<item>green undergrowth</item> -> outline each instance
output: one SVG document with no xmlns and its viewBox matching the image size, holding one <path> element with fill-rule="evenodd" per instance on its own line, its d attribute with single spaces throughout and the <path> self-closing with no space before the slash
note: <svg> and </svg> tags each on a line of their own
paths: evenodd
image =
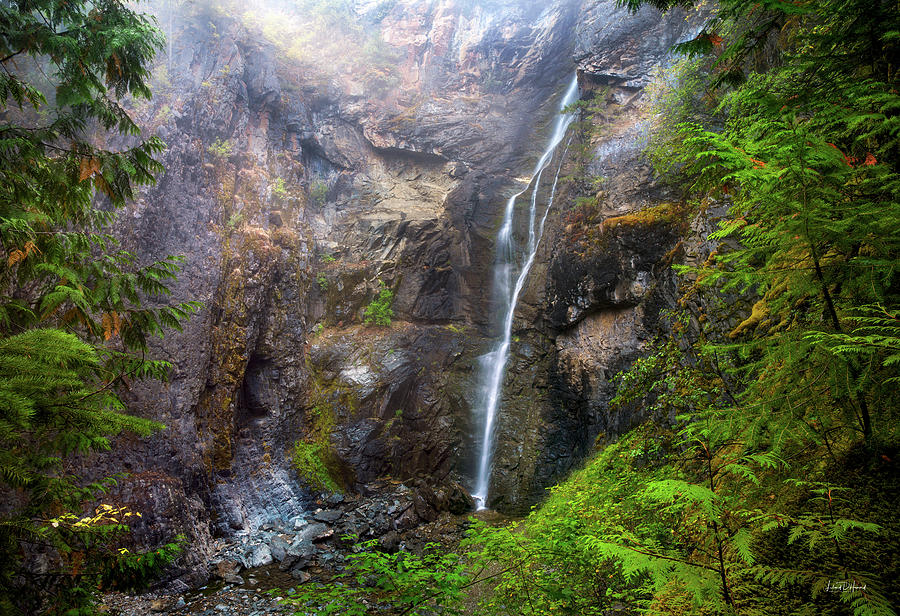
<svg viewBox="0 0 900 616">
<path fill-rule="evenodd" d="M 296 442 L 291 453 L 291 461 L 300 476 L 311 488 L 331 492 L 339 492 L 343 483 L 340 461 L 331 442 L 331 435 L 336 423 L 335 411 L 318 389 L 319 394 L 317 404 L 309 411 L 310 428 L 306 437 Z"/>
<path fill-rule="evenodd" d="M 290 590 L 281 602 L 298 610 L 295 614 L 322 616 L 333 614 L 344 616 L 364 616 L 372 613 L 429 616 L 440 614 L 447 616 L 463 616 L 464 591 L 469 581 L 459 554 L 445 552 L 437 543 L 427 543 L 418 555 L 403 551 L 390 554 L 378 549 L 377 540 L 356 543 L 355 551 L 347 556 L 347 567 L 329 584 L 305 584 Z M 347 540 L 354 541 L 359 538 L 346 535 Z"/>
<path fill-rule="evenodd" d="M 891 469 L 893 454 L 875 459 L 860 446 L 832 444 L 833 458 L 823 449 L 806 452 L 789 463 L 768 461 L 766 455 L 738 455 L 726 446 L 704 464 L 698 461 L 683 432 L 647 423 L 597 453 L 584 468 L 550 490 L 547 500 L 524 520 L 498 529 L 477 524 L 468 542 L 472 578 L 488 566 L 494 574 L 479 591 L 478 614 L 568 615 L 635 614 L 736 614 L 776 616 L 789 615 L 892 614 L 900 565 L 894 547 L 900 539 L 900 525 L 891 511 L 899 500 Z M 729 604 L 723 595 L 722 574 L 727 582 Z M 710 484 L 707 469 L 712 468 L 716 479 Z"/>
<path fill-rule="evenodd" d="M 301 478 L 313 489 L 331 492 L 341 492 L 342 474 L 339 460 L 330 439 L 335 425 L 335 416 L 334 409 L 323 401 L 310 410 L 311 426 L 306 436 L 296 442 L 291 452 L 291 462 Z"/>
<path fill-rule="evenodd" d="M 896 600 L 898 558 L 891 548 L 900 538 L 900 527 L 891 512 L 898 498 L 888 453 L 878 463 L 858 447 L 833 443 L 834 458 L 821 451 L 810 451 L 795 463 L 804 469 L 751 456 L 732 461 L 728 448 L 698 466 L 682 430 L 646 423 L 599 451 L 580 470 L 550 490 L 545 501 L 525 519 L 497 526 L 470 517 L 470 529 L 458 553 L 431 544 L 424 553 L 382 554 L 374 543 L 360 544 L 342 583 L 307 589 L 288 600 L 304 614 L 367 613 L 365 606 L 378 604 L 387 613 L 549 616 L 597 616 L 609 614 L 705 615 L 728 614 L 779 616 L 795 615 L 891 614 L 890 603 Z M 721 573 L 726 575 L 731 606 L 723 600 Z M 862 592 L 833 590 L 847 583 L 866 587 Z M 704 468 L 718 468 L 711 489 Z M 834 482 L 815 482 L 814 477 L 833 477 Z M 804 472 L 810 480 L 791 478 Z"/>
<path fill-rule="evenodd" d="M 599 452 L 591 462 L 564 482 L 552 488 L 546 501 L 523 521 L 492 530 L 484 525 L 477 529 L 471 540 L 478 548 L 477 559 L 491 562 L 500 573 L 491 583 L 492 589 L 481 602 L 479 609 L 483 614 L 562 614 L 601 615 L 618 605 L 641 605 L 649 602 L 652 592 L 648 577 L 613 559 L 596 543 L 602 538 L 622 534 L 626 528 L 634 528 L 653 536 L 666 535 L 661 520 L 654 516 L 655 507 L 641 499 L 642 485 L 663 476 L 660 456 L 666 446 L 666 435 L 644 426 Z"/>
</svg>

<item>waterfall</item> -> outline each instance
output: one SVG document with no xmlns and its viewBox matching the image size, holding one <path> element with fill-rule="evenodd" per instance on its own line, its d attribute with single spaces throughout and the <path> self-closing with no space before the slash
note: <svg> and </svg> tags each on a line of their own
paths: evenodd
<svg viewBox="0 0 900 616">
<path fill-rule="evenodd" d="M 523 190 L 510 197 L 505 206 L 503 222 L 497 234 L 493 291 L 501 306 L 497 316 L 501 329 L 501 336 L 492 351 L 481 357 L 480 363 L 482 388 L 476 416 L 484 422 L 479 445 L 477 473 L 473 495 L 479 509 L 486 507 L 491 473 L 494 444 L 494 431 L 506 366 L 509 356 L 515 308 L 520 294 L 535 258 L 547 216 L 553 202 L 561 165 L 557 169 L 547 203 L 539 222 L 537 221 L 538 197 L 541 178 L 576 114 L 560 114 L 556 120 L 553 132 L 545 150 L 537 162 L 527 185 Z M 527 245 L 523 249 L 524 260 L 513 283 L 513 273 L 518 264 L 515 242 L 513 236 L 513 222 L 516 200 L 530 191 L 530 203 Z M 573 78 L 559 106 L 560 112 L 578 99 L 577 78 Z"/>
</svg>

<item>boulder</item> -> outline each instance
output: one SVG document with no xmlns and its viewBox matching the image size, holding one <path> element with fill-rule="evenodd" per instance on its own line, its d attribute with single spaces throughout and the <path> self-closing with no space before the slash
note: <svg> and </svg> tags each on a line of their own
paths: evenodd
<svg viewBox="0 0 900 616">
<path fill-rule="evenodd" d="M 273 555 L 268 545 L 264 544 L 256 544 L 250 548 L 245 557 L 244 563 L 247 568 L 252 568 L 264 566 L 273 563 Z"/>
</svg>

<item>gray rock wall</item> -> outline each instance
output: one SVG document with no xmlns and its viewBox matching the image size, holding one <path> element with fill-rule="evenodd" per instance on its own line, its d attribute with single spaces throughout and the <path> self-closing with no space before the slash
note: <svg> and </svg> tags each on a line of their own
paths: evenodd
<svg viewBox="0 0 900 616">
<path fill-rule="evenodd" d="M 608 215 L 619 215 L 669 199 L 640 155 L 647 124 L 640 94 L 650 68 L 664 61 L 669 45 L 689 27 L 680 14 L 664 18 L 647 10 L 634 18 L 614 9 L 612 0 L 472 3 L 461 0 L 398 0 L 385 12 L 361 1 L 359 23 L 379 36 L 390 59 L 383 75 L 360 74 L 371 52 L 348 43 L 342 56 L 327 62 L 299 53 L 278 29 L 304 17 L 242 8 L 187 5 L 159 16 L 173 49 L 154 69 L 154 101 L 132 106 L 145 129 L 166 139 L 165 175 L 124 212 L 118 230 L 125 244 L 146 260 L 174 253 L 187 257 L 172 298 L 204 301 L 204 310 L 153 350 L 174 364 L 170 383 L 138 383 L 126 394 L 132 411 L 166 422 L 166 432 L 142 441 L 124 441 L 92 466 L 96 473 L 124 467 L 132 473 L 119 495 L 145 515 L 137 538 L 150 543 L 186 531 L 195 546 L 183 565 L 194 568 L 212 551 L 213 537 L 293 518 L 310 496 L 288 461 L 296 440 L 313 437 L 324 412 L 331 422 L 327 441 L 339 460 L 339 479 L 349 490 L 380 477 L 425 477 L 431 484 L 467 480 L 473 456 L 471 411 L 475 364 L 491 337 L 490 270 L 501 209 L 518 176 L 532 166 L 561 91 L 576 67 L 586 92 L 610 84 L 608 128 L 590 172 L 608 177 Z M 635 418 L 605 415 L 612 374 L 639 354 L 665 295 L 659 264 L 677 239 L 673 228 L 641 228 L 615 235 L 607 252 L 584 257 L 566 243 L 565 214 L 579 194 L 574 188 L 562 191 L 517 314 L 516 340 L 505 390 L 492 504 L 509 511 L 525 509 L 588 452 L 597 433 L 623 431 Z M 393 324 L 382 329 L 362 323 L 364 309 L 378 292 L 380 280 L 395 293 Z"/>
<path fill-rule="evenodd" d="M 656 331 L 661 310 L 674 305 L 677 285 L 667 266 L 682 255 L 679 243 L 688 230 L 677 213 L 680 196 L 657 179 L 644 153 L 652 126 L 645 88 L 654 70 L 672 61 L 671 46 L 694 35 L 705 16 L 676 10 L 665 15 L 646 7 L 633 16 L 610 0 L 588 0 L 583 4 L 574 35 L 574 51 L 583 97 L 601 99 L 605 110 L 597 115 L 580 176 L 560 189 L 535 268 L 521 298 L 514 330 L 519 343 L 514 345 L 504 392 L 490 505 L 507 511 L 524 512 L 587 456 L 597 442 L 616 437 L 647 417 L 640 408 L 610 410 L 609 403 L 615 392 L 614 377 L 639 357 Z M 586 220 L 576 215 L 578 197 L 594 198 L 597 210 Z M 667 211 L 671 205 L 675 216 L 634 215 L 643 212 Z M 570 147 L 569 174 L 576 170 L 575 151 Z M 586 244 L 575 237 L 587 230 L 592 240 Z M 590 180 L 603 178 L 598 189 Z"/>
</svg>

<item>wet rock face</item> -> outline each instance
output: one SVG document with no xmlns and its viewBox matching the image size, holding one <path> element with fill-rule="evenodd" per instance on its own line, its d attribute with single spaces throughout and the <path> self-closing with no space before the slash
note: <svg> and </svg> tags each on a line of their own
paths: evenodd
<svg viewBox="0 0 900 616">
<path fill-rule="evenodd" d="M 643 304 L 658 278 L 656 274 L 663 266 L 666 255 L 678 239 L 678 231 L 673 225 L 655 223 L 643 223 L 630 227 L 613 230 L 605 235 L 603 245 L 594 252 L 582 254 L 572 250 L 568 244 L 563 244 L 551 263 L 546 311 L 550 327 L 558 331 L 566 331 L 586 317 L 611 309 L 633 308 Z"/>
<path fill-rule="evenodd" d="M 640 408 L 611 410 L 609 404 L 615 392 L 614 376 L 641 355 L 657 328 L 661 309 L 674 305 L 676 286 L 667 265 L 682 254 L 676 248 L 686 230 L 677 213 L 658 221 L 649 215 L 634 215 L 676 202 L 679 196 L 657 180 L 644 154 L 651 122 L 643 90 L 654 68 L 669 62 L 671 45 L 690 36 L 703 18 L 674 10 L 664 16 L 647 7 L 633 16 L 610 0 L 585 2 L 575 33 L 575 52 L 580 86 L 585 97 L 601 97 L 606 110 L 597 118 L 603 129 L 592 139 L 584 180 L 603 178 L 600 194 L 563 187 L 549 218 L 547 230 L 531 280 L 525 287 L 517 312 L 514 342 L 501 413 L 490 504 L 505 511 L 524 512 L 544 495 L 545 488 L 562 479 L 592 450 L 596 439 L 616 437 L 646 417 Z M 598 239 L 591 247 L 570 240 L 575 230 L 568 217 L 578 196 L 597 198 L 599 213 L 590 222 Z"/>
<path fill-rule="evenodd" d="M 174 253 L 186 256 L 172 299 L 203 301 L 203 311 L 154 346 L 154 354 L 174 364 L 169 383 L 134 383 L 125 395 L 132 412 L 162 421 L 167 430 L 143 441 L 124 437 L 111 453 L 90 462 L 95 476 L 125 469 L 136 479 L 122 485 L 117 495 L 144 515 L 134 539 L 152 545 L 186 531 L 194 546 L 180 562 L 192 572 L 212 552 L 215 538 L 294 518 L 311 497 L 289 462 L 291 447 L 314 428 L 314 408 L 324 401 L 336 420 L 327 442 L 339 456 L 349 490 L 382 476 L 427 478 L 437 501 L 457 510 L 471 504 L 439 487 L 463 476 L 471 448 L 472 367 L 486 340 L 492 243 L 505 190 L 538 145 L 532 137 L 553 113 L 555 98 L 572 71 L 572 33 L 580 6 L 575 0 L 546 3 L 400 0 L 385 15 L 369 15 L 369 3 L 360 3 L 361 18 L 384 42 L 393 59 L 389 87 L 372 90 L 370 77 L 298 60 L 281 40 L 268 39 L 260 24 L 193 3 L 159 17 L 172 45 L 153 70 L 154 100 L 130 105 L 147 134 L 159 134 L 169 145 L 162 157 L 167 172 L 123 213 L 116 232 L 142 262 Z M 385 329 L 361 324 L 382 283 L 393 292 L 393 324 Z M 421 506 L 416 519 L 428 519 L 435 505 Z M 280 546 L 267 546 L 274 560 Z"/>
<path fill-rule="evenodd" d="M 194 547 L 181 564 L 195 573 L 214 550 L 214 537 L 254 532 L 295 519 L 308 509 L 311 495 L 288 461 L 295 441 L 311 437 L 323 412 L 333 421 L 325 442 L 340 462 L 340 481 L 352 492 L 381 477 L 425 478 L 407 518 L 363 520 L 389 548 L 397 540 L 387 534 L 427 520 L 443 507 L 456 511 L 472 506 L 454 486 L 467 481 L 474 456 L 475 367 L 492 334 L 491 270 L 496 229 L 514 178 L 532 166 L 562 90 L 577 62 L 585 91 L 608 83 L 612 117 L 590 172 L 608 177 L 608 215 L 620 215 L 668 198 L 640 154 L 647 124 L 639 93 L 650 67 L 661 62 L 671 41 L 684 33 L 683 19 L 642 12 L 636 19 L 611 9 L 613 1 L 527 1 L 401 0 L 393 3 L 358 2 L 360 21 L 383 42 L 384 74 L 359 74 L 363 58 L 314 62 L 297 55 L 283 38 L 267 38 L 265 26 L 301 18 L 285 13 L 245 20 L 191 3 L 160 19 L 173 44 L 154 70 L 154 100 L 132 108 L 145 130 L 166 139 L 165 174 L 123 213 L 117 233 L 141 261 L 178 253 L 187 257 L 172 298 L 204 302 L 204 310 L 153 349 L 174 364 L 170 383 L 135 383 L 126 395 L 131 411 L 166 423 L 164 433 L 141 441 L 125 440 L 91 466 L 95 475 L 124 468 L 141 480 L 119 493 L 145 516 L 135 539 L 150 545 L 187 530 Z M 657 265 L 676 239 L 670 230 L 643 228 L 616 235 L 609 251 L 585 257 L 566 247 L 563 211 L 579 196 L 571 190 L 560 198 L 520 303 L 500 422 L 492 504 L 509 511 L 527 510 L 551 483 L 581 461 L 598 432 L 621 430 L 634 418 L 604 415 L 611 375 L 635 357 L 665 297 Z M 391 326 L 364 325 L 365 311 L 383 286 L 393 293 Z M 292 548 L 273 540 L 246 558 L 277 561 Z"/>
<path fill-rule="evenodd" d="M 352 488 L 384 476 L 407 477 L 422 474 L 437 482 L 447 481 L 457 462 L 460 433 L 460 417 L 465 415 L 465 393 L 459 386 L 465 382 L 465 365 L 457 362 L 466 343 L 460 334 L 441 326 L 424 328 L 401 324 L 388 329 L 358 328 L 344 330 L 326 329 L 312 339 L 309 352 L 309 361 L 312 368 L 310 404 L 319 412 L 330 414 L 329 421 L 340 427 L 332 436 L 331 443 L 345 466 L 344 482 Z"/>
<path fill-rule="evenodd" d="M 461 0 L 439 0 L 431 2 L 400 0 L 378 21 L 384 41 L 404 51 L 398 65 L 400 85 L 397 103 L 402 109 L 402 114 L 363 118 L 365 137 L 379 149 L 392 148 L 435 154 L 451 160 L 462 160 L 484 169 L 503 163 L 498 159 L 517 160 L 523 153 L 522 143 L 530 139 L 532 122 L 521 119 L 531 115 L 559 89 L 561 74 L 571 70 L 572 30 L 578 17 L 579 1 L 569 0 L 541 3 L 506 0 L 473 3 Z M 376 4 L 368 14 L 371 18 L 379 9 Z M 373 100 L 366 100 L 366 110 L 371 109 Z"/>
<path fill-rule="evenodd" d="M 586 3 L 577 25 L 574 54 L 584 83 L 590 86 L 609 85 L 628 88 L 642 88 L 648 84 L 653 70 L 666 61 L 672 46 L 684 39 L 687 23 L 685 11 L 675 8 L 663 16 L 653 7 L 646 6 L 632 14 L 615 0 L 596 0 Z"/>
</svg>

